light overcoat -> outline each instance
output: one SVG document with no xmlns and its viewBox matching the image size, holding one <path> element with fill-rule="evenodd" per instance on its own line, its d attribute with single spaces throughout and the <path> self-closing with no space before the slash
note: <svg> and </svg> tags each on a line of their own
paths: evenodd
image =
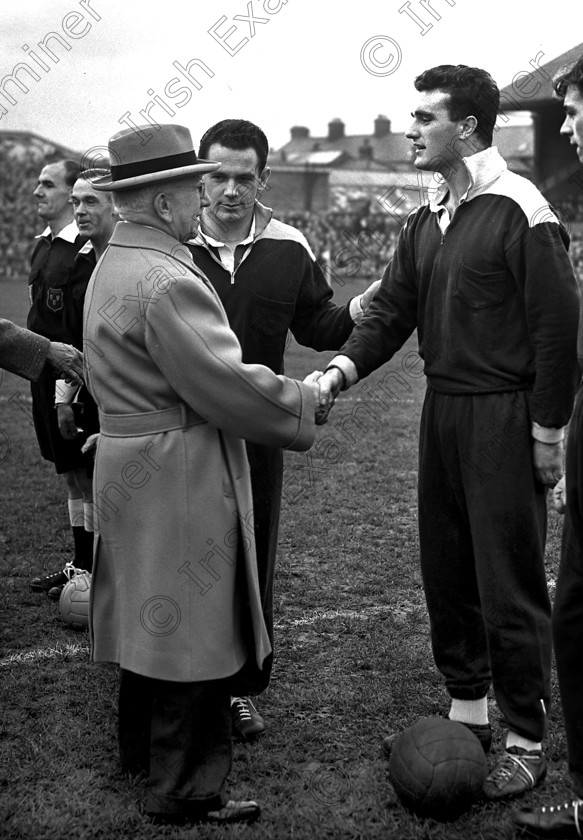
<svg viewBox="0 0 583 840">
<path fill-rule="evenodd" d="M 270 650 L 259 598 L 249 469 L 243 440 L 297 450 L 307 450 L 315 437 L 313 388 L 274 373 L 264 366 L 242 364 L 240 347 L 213 287 L 194 265 L 188 249 L 166 233 L 149 226 L 120 221 L 87 289 L 84 316 L 84 348 L 87 382 L 100 410 L 101 433 L 96 454 L 94 493 L 99 528 L 91 591 L 90 625 L 93 661 L 117 662 L 124 668 L 152 678 L 185 682 L 225 678 L 239 671 L 249 656 L 259 669 Z"/>
</svg>

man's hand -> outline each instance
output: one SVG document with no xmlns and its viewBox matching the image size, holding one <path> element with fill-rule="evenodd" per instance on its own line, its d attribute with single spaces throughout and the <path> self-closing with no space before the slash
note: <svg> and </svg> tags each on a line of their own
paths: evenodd
<svg viewBox="0 0 583 840">
<path fill-rule="evenodd" d="M 66 403 L 56 405 L 57 417 L 59 430 L 63 438 L 67 440 L 75 440 L 83 430 L 77 427 L 75 421 L 73 409 L 71 405 Z"/>
<path fill-rule="evenodd" d="M 563 441 L 552 444 L 544 443 L 534 439 L 533 446 L 533 463 L 536 479 L 545 486 L 554 487 L 563 476 L 564 448 Z"/>
<path fill-rule="evenodd" d="M 364 312 L 367 310 L 375 294 L 381 283 L 381 280 L 377 280 L 372 283 L 365 291 L 362 295 L 361 300 L 361 306 Z"/>
<path fill-rule="evenodd" d="M 47 356 L 47 360 L 55 370 L 59 378 L 63 378 L 67 383 L 81 385 L 83 384 L 83 356 L 81 352 L 74 347 L 60 342 L 51 342 Z"/>
<path fill-rule="evenodd" d="M 342 372 L 337 368 L 330 368 L 318 378 L 319 394 L 319 409 L 316 413 L 316 424 L 323 425 L 327 422 L 328 416 L 344 383 L 344 378 Z"/>
<path fill-rule="evenodd" d="M 84 454 L 91 454 L 94 459 L 95 455 L 96 449 L 99 436 L 99 433 L 95 433 L 89 436 L 81 448 L 81 452 Z"/>
<path fill-rule="evenodd" d="M 314 390 L 315 402 L 315 421 L 317 425 L 322 425 L 326 422 L 329 409 L 323 410 L 321 403 L 321 394 L 319 384 L 322 375 L 322 371 L 315 371 L 306 376 L 303 381 L 306 384 L 311 385 Z"/>
<path fill-rule="evenodd" d="M 552 496 L 553 506 L 558 513 L 565 514 L 567 502 L 566 485 L 566 478 L 564 475 L 553 489 Z"/>
</svg>

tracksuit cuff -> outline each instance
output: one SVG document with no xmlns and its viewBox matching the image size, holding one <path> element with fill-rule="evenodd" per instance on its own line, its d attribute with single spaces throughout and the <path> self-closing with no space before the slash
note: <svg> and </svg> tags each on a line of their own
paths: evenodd
<svg viewBox="0 0 583 840">
<path fill-rule="evenodd" d="M 561 442 L 564 438 L 564 427 L 556 428 L 558 427 L 544 427 L 533 421 L 531 431 L 532 437 L 537 441 L 548 444 L 555 444 Z"/>
<path fill-rule="evenodd" d="M 337 367 L 344 375 L 346 382 L 346 388 L 350 387 L 355 384 L 359 379 L 356 367 L 353 361 L 349 357 L 341 355 L 336 355 L 330 362 L 328 366 Z"/>
</svg>

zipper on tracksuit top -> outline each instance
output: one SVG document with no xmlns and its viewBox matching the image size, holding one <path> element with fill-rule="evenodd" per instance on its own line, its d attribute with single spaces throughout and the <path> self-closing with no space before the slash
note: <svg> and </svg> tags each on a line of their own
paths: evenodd
<svg viewBox="0 0 583 840">
<path fill-rule="evenodd" d="M 204 240 L 204 246 L 214 261 L 225 271 L 229 273 L 230 277 L 230 284 L 235 285 L 235 275 L 241 265 L 247 257 L 251 250 L 253 242 L 248 243 L 246 249 L 238 263 L 234 266 L 232 272 L 224 265 L 219 256 L 215 253 L 216 249 L 214 246 L 211 246 Z"/>
</svg>

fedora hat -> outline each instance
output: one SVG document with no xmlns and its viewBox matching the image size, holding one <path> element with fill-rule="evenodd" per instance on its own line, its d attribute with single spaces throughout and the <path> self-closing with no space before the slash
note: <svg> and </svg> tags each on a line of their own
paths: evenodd
<svg viewBox="0 0 583 840">
<path fill-rule="evenodd" d="M 189 128 L 180 125 L 164 124 L 155 129 L 154 125 L 140 126 L 120 131 L 110 138 L 108 146 L 111 174 L 92 180 L 92 186 L 97 190 L 119 190 L 128 189 L 160 181 L 167 181 L 195 174 L 201 174 L 213 171 L 219 167 L 220 163 L 197 158 Z M 143 143 L 144 132 L 150 133 L 149 139 Z"/>
</svg>

